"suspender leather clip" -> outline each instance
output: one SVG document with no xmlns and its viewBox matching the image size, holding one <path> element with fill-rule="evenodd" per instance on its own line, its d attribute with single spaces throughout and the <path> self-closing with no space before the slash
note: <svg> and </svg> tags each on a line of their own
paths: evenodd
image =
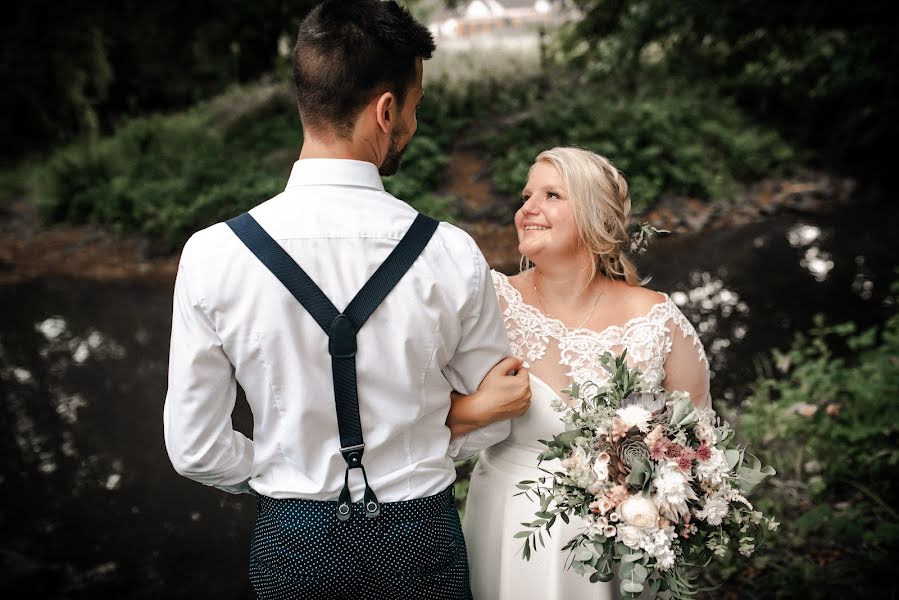
<svg viewBox="0 0 899 600">
<path fill-rule="evenodd" d="M 340 314 L 333 320 L 329 333 L 329 353 L 333 358 L 346 359 L 355 357 L 357 349 L 356 336 L 356 331 L 350 318 L 344 314 Z"/>
<path fill-rule="evenodd" d="M 347 469 L 358 468 L 362 466 L 361 460 L 364 452 L 365 444 L 364 443 L 339 449 L 347 464 Z"/>
</svg>

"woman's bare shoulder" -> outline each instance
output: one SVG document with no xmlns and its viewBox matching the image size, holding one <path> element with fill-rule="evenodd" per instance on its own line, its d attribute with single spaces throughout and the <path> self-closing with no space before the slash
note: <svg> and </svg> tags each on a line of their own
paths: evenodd
<svg viewBox="0 0 899 600">
<path fill-rule="evenodd" d="M 667 297 L 662 293 L 640 286 L 633 286 L 621 281 L 616 281 L 609 284 L 607 295 L 630 317 L 643 316 L 650 312 L 654 307 L 667 301 Z"/>
</svg>

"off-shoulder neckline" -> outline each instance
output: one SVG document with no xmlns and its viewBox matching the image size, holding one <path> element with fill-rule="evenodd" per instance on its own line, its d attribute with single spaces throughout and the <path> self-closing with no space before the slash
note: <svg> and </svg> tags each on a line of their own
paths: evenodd
<svg viewBox="0 0 899 600">
<path fill-rule="evenodd" d="M 656 292 L 662 295 L 663 299 L 652 305 L 644 315 L 632 317 L 622 325 L 611 325 L 599 331 L 583 327 L 571 328 L 566 325 L 560 320 L 546 315 L 536 307 L 524 301 L 521 293 L 509 280 L 508 276 L 494 269 L 493 273 L 500 278 L 504 288 L 508 288 L 515 304 L 521 306 L 538 315 L 542 319 L 549 323 L 555 324 L 569 335 L 595 335 L 600 336 L 610 331 L 619 331 L 624 332 L 642 322 L 652 322 L 660 319 L 660 316 L 666 314 L 666 310 L 672 301 L 668 294 L 661 292 Z"/>
</svg>

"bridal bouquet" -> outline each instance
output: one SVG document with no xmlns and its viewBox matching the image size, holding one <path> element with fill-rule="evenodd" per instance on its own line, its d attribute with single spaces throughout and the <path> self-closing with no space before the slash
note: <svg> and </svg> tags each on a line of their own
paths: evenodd
<svg viewBox="0 0 899 600">
<path fill-rule="evenodd" d="M 714 557 L 722 557 L 732 545 L 742 554 L 749 557 L 768 530 L 775 530 L 778 522 L 754 509 L 746 496 L 775 470 L 734 445 L 734 431 L 709 408 L 696 409 L 688 394 L 643 388 L 639 370 L 629 368 L 623 355 L 616 357 L 606 352 L 601 361 L 611 380 L 604 386 L 587 383 L 567 390 L 573 404 L 556 404 L 568 430 L 543 443 L 549 448 L 540 455 L 540 461 L 558 459 L 561 469 L 535 481 L 521 481 L 518 486 L 527 497 L 535 496 L 539 506 L 536 518 L 515 536 L 524 539 L 523 555 L 526 560 L 559 518 L 568 523 L 572 516 L 582 519 L 586 527 L 562 548 L 569 551 L 569 568 L 595 582 L 612 580 L 612 567 L 617 564 L 622 594 L 632 599 L 648 588 L 653 596 L 666 589 L 673 598 L 690 598 L 696 591 L 688 569 L 705 565 Z"/>
</svg>

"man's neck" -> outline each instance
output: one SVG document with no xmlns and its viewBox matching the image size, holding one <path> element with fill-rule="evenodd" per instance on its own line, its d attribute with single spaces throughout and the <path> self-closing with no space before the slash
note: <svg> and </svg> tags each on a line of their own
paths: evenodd
<svg viewBox="0 0 899 600">
<path fill-rule="evenodd" d="M 298 159 L 311 159 L 316 158 L 357 160 L 377 164 L 374 154 L 366 145 L 355 143 L 351 140 L 347 140 L 334 136 L 322 137 L 306 133 Z"/>
</svg>

